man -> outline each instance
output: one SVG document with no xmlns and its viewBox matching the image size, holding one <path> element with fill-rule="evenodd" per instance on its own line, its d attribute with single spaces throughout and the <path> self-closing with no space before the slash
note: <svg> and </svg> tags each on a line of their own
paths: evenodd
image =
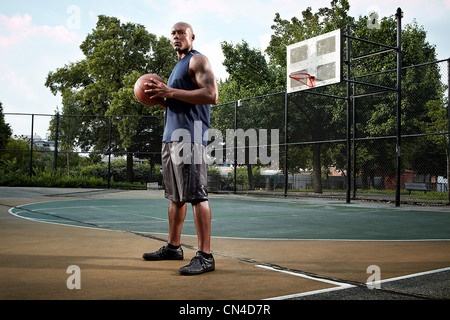
<svg viewBox="0 0 450 320">
<path fill-rule="evenodd" d="M 169 201 L 168 215 L 169 219 L 169 235 L 167 245 L 155 252 L 143 254 L 144 260 L 183 260 L 183 252 L 181 246 L 181 232 L 184 220 L 186 216 L 187 202 L 192 204 L 198 240 L 198 251 L 189 264 L 179 269 L 180 274 L 185 275 L 201 274 L 215 269 L 215 262 L 210 250 L 211 220 L 211 213 L 206 186 L 206 177 L 205 148 L 208 140 L 207 133 L 209 128 L 210 114 L 210 104 L 217 104 L 218 98 L 218 90 L 216 81 L 209 62 L 206 57 L 192 48 L 195 37 L 192 27 L 188 23 L 181 22 L 174 25 L 171 34 L 171 43 L 178 56 L 178 62 L 173 71 L 167 84 L 155 81 L 146 85 L 150 88 L 145 91 L 155 98 L 161 97 L 166 99 L 165 127 L 163 136 L 162 159 L 163 176 L 165 187 L 165 196 Z M 192 157 L 187 161 L 180 161 L 180 152 L 200 152 L 202 157 Z M 188 134 L 180 135 L 180 130 Z"/>
</svg>

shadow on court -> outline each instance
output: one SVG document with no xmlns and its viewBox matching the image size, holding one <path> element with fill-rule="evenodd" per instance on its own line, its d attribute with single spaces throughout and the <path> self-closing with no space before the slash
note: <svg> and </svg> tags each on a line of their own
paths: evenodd
<svg viewBox="0 0 450 320">
<path fill-rule="evenodd" d="M 213 237 L 212 246 L 216 261 L 216 271 L 195 277 L 182 277 L 176 272 L 179 267 L 186 264 L 196 251 L 195 225 L 190 211 L 183 227 L 184 261 L 147 262 L 142 260 L 142 253 L 157 250 L 167 240 L 167 202 L 160 191 L 130 191 L 81 189 L 13 188 L 0 187 L 0 298 L 4 300 L 17 299 L 65 299 L 236 300 L 285 299 L 304 300 L 403 300 L 448 299 L 450 295 L 450 215 L 448 207 L 394 207 L 390 204 L 360 203 L 345 204 L 335 200 L 281 199 L 265 199 L 234 196 L 211 196 Z M 81 289 L 68 289 L 69 266 L 79 266 Z"/>
</svg>

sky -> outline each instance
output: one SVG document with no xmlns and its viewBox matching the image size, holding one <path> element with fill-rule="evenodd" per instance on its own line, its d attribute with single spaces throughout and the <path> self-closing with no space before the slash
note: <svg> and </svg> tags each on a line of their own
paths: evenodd
<svg viewBox="0 0 450 320">
<path fill-rule="evenodd" d="M 226 41 L 237 44 L 245 40 L 253 48 L 264 50 L 268 46 L 272 32 L 271 26 L 276 13 L 280 14 L 281 18 L 289 20 L 294 16 L 301 17 L 301 12 L 310 6 L 314 13 L 319 8 L 329 6 L 331 0 L 138 0 L 131 1 L 121 0 L 80 0 L 28 0 L 14 1 L 0 0 L 0 97 L 4 113 L 53 114 L 62 108 L 60 95 L 54 96 L 44 84 L 48 73 L 84 58 L 79 46 L 89 33 L 95 28 L 98 15 L 117 16 L 123 23 L 130 22 L 144 25 L 147 31 L 156 35 L 169 37 L 171 28 L 176 22 L 185 21 L 193 26 L 196 37 L 194 48 L 207 56 L 211 63 L 217 78 L 224 79 L 228 76 L 222 64 L 223 58 L 220 43 Z M 382 18 L 394 15 L 398 7 L 402 8 L 404 15 L 403 26 L 415 20 L 426 30 L 429 43 L 436 45 L 437 59 L 446 59 L 450 57 L 450 42 L 447 35 L 450 30 L 450 0 L 350 0 L 350 15 L 356 18 L 375 12 Z M 31 116 L 5 115 L 5 121 L 11 125 L 14 135 L 31 135 Z M 33 133 L 45 138 L 47 133 L 50 117 L 35 116 Z"/>
</svg>

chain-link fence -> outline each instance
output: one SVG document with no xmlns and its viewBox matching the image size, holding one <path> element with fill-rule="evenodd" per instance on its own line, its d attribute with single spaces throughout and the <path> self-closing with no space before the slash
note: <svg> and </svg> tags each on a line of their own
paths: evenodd
<svg viewBox="0 0 450 320">
<path fill-rule="evenodd" d="M 397 137 L 396 108 L 397 96 L 395 92 L 377 91 L 371 87 L 353 87 L 351 107 L 349 111 L 350 124 L 347 117 L 347 100 L 338 97 L 345 97 L 345 84 L 286 95 L 283 91 L 277 94 L 249 99 L 213 108 L 213 125 L 219 127 L 222 122 L 228 128 L 248 130 L 261 128 L 279 130 L 279 170 L 276 174 L 266 165 L 251 165 L 237 161 L 235 166 L 221 167 L 219 189 L 262 194 L 281 194 L 287 196 L 304 196 L 345 198 L 348 192 L 352 199 L 365 199 L 385 201 L 396 201 L 397 163 Z M 448 76 L 449 60 L 403 68 L 402 75 L 401 131 L 400 194 L 402 202 L 449 203 L 447 178 L 448 172 Z M 394 70 L 365 76 L 365 82 L 395 87 L 396 75 Z M 247 152 L 252 147 L 248 140 Z M 349 164 L 351 177 L 347 175 Z"/>
<path fill-rule="evenodd" d="M 15 186 L 19 185 L 32 186 L 111 187 L 143 188 L 149 186 L 157 189 L 162 183 L 162 176 L 160 168 L 161 156 L 161 138 L 163 130 L 163 116 L 144 116 L 128 115 L 114 116 L 29 114 L 5 113 L 5 122 L 20 119 L 21 123 L 29 123 L 28 135 L 15 136 L 10 139 L 6 149 L 0 150 L 1 171 L 0 184 Z M 34 133 L 36 128 L 48 127 L 48 132 L 46 137 L 39 136 Z"/>
<path fill-rule="evenodd" d="M 346 83 L 289 94 L 283 92 L 236 101 L 212 107 L 209 152 L 208 190 L 212 192 L 248 193 L 266 195 L 324 197 L 395 201 L 398 181 L 400 181 L 400 198 L 402 202 L 432 203 L 449 204 L 448 180 L 449 166 L 448 156 L 449 140 L 448 97 L 450 59 L 402 69 L 401 133 L 401 149 L 397 151 L 397 96 L 395 92 L 373 91 L 377 88 L 352 85 L 351 104 L 346 100 Z M 127 186 L 161 187 L 160 157 L 163 116 L 98 116 L 5 114 L 5 121 L 13 117 L 28 119 L 31 133 L 39 121 L 50 122 L 52 136 L 39 142 L 33 137 L 17 137 L 0 153 L 2 169 L 1 185 L 31 185 L 45 185 L 53 179 L 60 181 L 73 176 L 79 185 L 96 186 L 119 186 L 128 180 Z M 395 88 L 396 82 L 396 71 L 384 71 L 354 79 Z M 397 179 L 398 158 L 401 176 Z"/>
</svg>

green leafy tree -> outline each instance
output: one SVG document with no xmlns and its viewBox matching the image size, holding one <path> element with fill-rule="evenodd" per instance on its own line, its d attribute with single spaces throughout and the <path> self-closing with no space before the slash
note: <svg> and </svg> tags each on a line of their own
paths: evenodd
<svg viewBox="0 0 450 320">
<path fill-rule="evenodd" d="M 286 84 L 286 46 L 298 42 L 302 41 L 339 28 L 344 29 L 348 23 L 352 23 L 354 19 L 348 15 L 349 5 L 348 1 L 342 0 L 332 0 L 329 7 L 319 9 L 314 13 L 310 6 L 302 12 L 302 18 L 293 17 L 290 21 L 282 19 L 280 15 L 276 13 L 272 27 L 274 31 L 269 46 L 266 51 L 270 59 L 270 66 L 282 71 L 274 73 L 282 78 L 277 82 Z M 345 111 L 342 102 L 327 98 L 318 97 L 300 93 L 301 94 L 290 95 L 289 122 L 289 142 L 322 141 L 335 138 L 342 138 L 342 130 L 345 119 Z M 312 161 L 301 165 L 305 168 L 310 166 L 313 170 L 314 192 L 322 193 L 322 172 L 323 160 L 327 152 L 326 147 L 318 143 L 308 147 L 301 147 L 312 149 Z M 339 96 L 344 94 L 342 87 L 320 90 L 321 91 Z M 292 164 L 289 168 L 295 168 L 299 164 Z M 289 161 L 295 162 L 296 158 Z M 289 152 L 294 155 L 297 152 Z"/>
<path fill-rule="evenodd" d="M 380 19 L 380 28 L 368 28 L 368 16 L 360 16 L 357 20 L 347 14 L 350 8 L 349 2 L 345 0 L 332 0 L 328 8 L 320 8 L 314 13 L 310 7 L 303 11 L 301 19 L 296 17 L 289 20 L 282 19 L 278 12 L 275 16 L 271 41 L 266 51 L 269 57 L 269 65 L 282 71 L 273 73 L 285 79 L 286 69 L 286 46 L 339 28 L 344 29 L 349 23 L 355 37 L 395 46 L 397 21 L 393 16 Z M 299 93 L 290 95 L 289 124 L 289 142 L 320 141 L 331 139 L 341 139 L 345 137 L 345 104 L 329 99 L 318 98 L 307 94 Z M 409 69 L 403 73 L 402 134 L 421 133 L 425 125 L 430 119 L 426 105 L 427 101 L 436 99 L 441 91 L 440 76 L 437 67 Z M 357 100 L 357 137 L 377 137 L 396 134 L 396 122 L 395 94 L 387 94 L 382 99 L 380 95 Z M 395 162 L 395 143 L 374 141 L 358 144 L 357 157 L 357 168 L 361 172 L 364 185 L 376 175 L 394 174 Z M 405 26 L 402 31 L 403 49 L 403 65 L 407 66 L 436 60 L 435 47 L 428 43 L 425 30 L 414 22 Z M 312 151 L 312 164 L 304 163 L 306 167 L 311 165 L 314 173 L 314 192 L 321 192 L 321 171 L 330 165 L 334 165 L 345 171 L 345 158 L 341 156 L 343 149 L 339 146 L 332 150 L 331 145 L 315 144 L 310 147 Z M 395 52 L 352 61 L 352 76 L 356 76 L 395 69 L 397 64 Z M 358 80 L 396 88 L 396 72 L 387 72 Z M 381 49 L 369 44 L 352 40 L 352 57 L 375 51 Z M 345 89 L 341 84 L 313 90 L 339 96 L 346 96 Z M 402 154 L 408 154 L 417 149 L 413 140 L 405 140 L 402 146 Z M 374 88 L 358 86 L 357 94 L 371 92 Z M 409 161 L 408 157 L 403 157 L 404 165 Z"/>
<path fill-rule="evenodd" d="M 29 174 L 29 165 L 30 161 L 29 159 L 30 155 L 29 152 L 25 152 L 22 150 L 29 150 L 31 145 L 30 139 L 23 136 L 12 136 L 8 138 L 5 148 L 9 152 L 0 152 L 0 159 L 1 169 L 0 173 L 5 175 L 8 174 L 12 175 Z"/>
<path fill-rule="evenodd" d="M 12 132 L 11 128 L 9 124 L 5 122 L 3 111 L 3 106 L 1 101 L 0 103 L 0 149 L 4 149 L 6 145 L 8 142 L 8 138 L 11 136 Z"/>
<path fill-rule="evenodd" d="M 425 132 L 426 123 L 431 122 L 426 106 L 428 101 L 436 99 L 442 90 L 441 79 L 437 64 L 424 67 L 410 68 L 402 72 L 402 96 L 401 113 L 402 134 L 416 134 Z M 391 93 L 364 98 L 357 100 L 357 137 L 367 137 L 394 136 L 396 132 L 396 93 Z M 382 141 L 369 141 L 358 144 L 356 166 L 362 177 L 363 188 L 373 188 L 373 179 L 375 175 L 383 177 L 395 175 L 396 162 L 395 143 L 392 139 Z M 402 29 L 402 44 L 403 66 L 411 66 L 436 60 L 435 48 L 427 41 L 426 31 L 414 21 Z M 396 73 L 387 71 L 396 69 L 396 54 L 390 53 L 359 60 L 354 64 L 355 76 L 372 73 L 380 73 L 373 76 L 360 78 L 361 81 L 375 83 L 396 88 Z M 367 28 L 368 17 L 361 17 L 352 27 L 357 37 L 396 46 L 396 29 L 397 23 L 395 17 L 381 18 L 380 29 L 371 29 Z M 416 170 L 418 174 L 417 168 L 426 166 L 427 146 L 416 139 L 402 139 L 402 169 Z M 369 52 L 379 49 L 354 40 L 355 55 Z M 372 92 L 371 88 L 358 86 L 358 94 Z M 418 154 L 425 154 L 421 158 Z"/>
<path fill-rule="evenodd" d="M 226 42 L 222 43 L 222 49 L 225 59 L 223 63 L 230 76 L 225 82 L 220 83 L 220 102 L 231 101 L 265 94 L 269 92 L 275 92 L 278 88 L 276 82 L 277 78 L 270 67 L 261 51 L 257 49 L 250 48 L 247 42 L 243 41 L 235 45 Z M 257 135 L 260 129 L 268 129 L 268 138 L 270 137 L 271 129 L 279 129 L 278 124 L 283 124 L 283 103 L 275 103 L 276 97 L 268 97 L 259 99 L 242 101 L 242 105 L 238 107 L 237 114 L 237 129 L 248 130 L 254 130 Z M 221 129 L 225 138 L 226 129 L 234 129 L 234 105 L 227 105 L 225 106 L 213 108 L 212 119 L 212 126 L 217 129 Z M 255 185 L 252 164 L 249 157 L 252 150 L 243 146 L 239 146 L 238 153 L 245 153 L 245 164 L 247 168 L 248 185 L 252 190 Z M 247 139 L 244 146 L 249 147 L 251 142 Z M 284 96 L 277 98 L 282 102 Z"/>
<path fill-rule="evenodd" d="M 166 80 L 176 61 L 176 56 L 171 47 L 169 39 L 162 37 L 158 38 L 144 29 L 142 25 L 131 23 L 122 24 L 118 18 L 100 15 L 96 27 L 86 38 L 80 46 L 85 58 L 78 62 L 69 64 L 48 75 L 46 85 L 55 94 L 59 92 L 63 98 L 62 114 L 71 114 L 75 113 L 86 116 L 78 119 L 77 131 L 70 135 L 76 140 L 75 144 L 85 150 L 108 152 L 109 139 L 110 115 L 136 115 L 160 113 L 162 109 L 158 106 L 146 107 L 139 104 L 134 97 L 132 88 L 138 76 L 147 73 L 156 73 Z M 129 182 L 133 180 L 132 158 L 131 147 L 133 138 L 136 134 L 135 118 L 130 117 L 122 117 L 119 121 L 115 121 L 114 125 L 121 129 L 112 130 L 112 152 L 117 152 L 123 148 L 127 151 L 127 174 Z"/>
<path fill-rule="evenodd" d="M 446 176 L 448 181 L 450 176 L 450 167 L 449 144 L 448 135 L 440 134 L 442 135 L 432 135 L 426 137 L 431 154 L 430 158 L 426 153 L 427 158 L 425 160 L 427 164 L 443 163 L 444 154 L 445 154 L 446 166 L 433 166 L 433 173 L 436 175 Z M 430 117 L 431 121 L 427 123 L 427 132 L 434 133 L 442 133 L 448 131 L 448 99 L 443 93 L 435 100 L 431 100 L 427 102 L 428 114 Z M 448 203 L 450 203 L 450 189 L 447 187 L 447 195 Z M 430 167 L 425 167 L 425 171 L 429 172 Z M 445 85 L 442 89 L 448 89 Z M 420 163 L 425 163 L 421 161 Z"/>
</svg>

